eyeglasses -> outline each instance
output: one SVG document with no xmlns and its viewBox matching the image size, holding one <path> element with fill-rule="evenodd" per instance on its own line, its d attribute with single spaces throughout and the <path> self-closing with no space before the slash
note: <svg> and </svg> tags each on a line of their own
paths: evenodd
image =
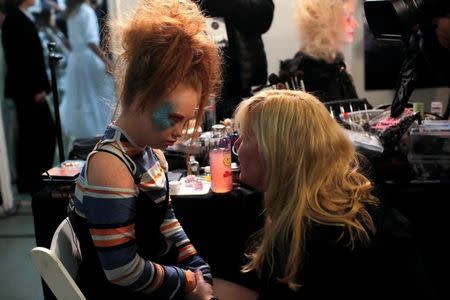
<svg viewBox="0 0 450 300">
<path fill-rule="evenodd" d="M 233 154 L 236 156 L 240 155 L 238 154 L 238 150 L 236 149 L 235 144 L 233 144 L 232 149 L 231 149 Z"/>
</svg>

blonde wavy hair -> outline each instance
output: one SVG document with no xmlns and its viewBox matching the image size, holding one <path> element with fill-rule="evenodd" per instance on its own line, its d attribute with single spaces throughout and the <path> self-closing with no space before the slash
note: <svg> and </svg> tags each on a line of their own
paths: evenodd
<svg viewBox="0 0 450 300">
<path fill-rule="evenodd" d="M 297 22 L 299 30 L 302 51 L 312 57 L 330 62 L 335 59 L 339 51 L 338 40 L 344 30 L 340 19 L 343 11 L 343 7 L 344 3 L 357 0 L 297 0 L 295 18 Z"/>
<path fill-rule="evenodd" d="M 341 227 L 342 231 L 341 239 L 346 234 L 349 238 L 347 246 L 352 248 L 358 240 L 363 244 L 370 242 L 370 233 L 375 231 L 373 222 L 366 208 L 367 205 L 377 205 L 378 201 L 371 193 L 372 187 L 371 182 L 358 171 L 358 165 L 353 145 L 336 121 L 330 117 L 329 113 L 321 102 L 312 95 L 299 91 L 277 90 L 262 92 L 241 103 L 236 112 L 235 117 L 243 138 L 250 135 L 255 135 L 260 150 L 266 162 L 267 183 L 264 198 L 266 218 L 266 225 L 255 248 L 248 253 L 250 260 L 243 268 L 243 272 L 254 270 L 260 273 L 266 266 L 272 276 L 275 265 L 282 273 L 279 280 L 295 291 L 299 286 L 297 279 L 299 267 L 302 262 L 305 233 L 313 222 Z"/>
</svg>

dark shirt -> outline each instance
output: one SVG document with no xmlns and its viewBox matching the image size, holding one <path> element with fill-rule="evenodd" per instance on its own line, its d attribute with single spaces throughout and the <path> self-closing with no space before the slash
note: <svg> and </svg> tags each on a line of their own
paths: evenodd
<svg viewBox="0 0 450 300">
<path fill-rule="evenodd" d="M 317 98 L 323 102 L 348 99 L 353 99 L 358 98 L 352 79 L 349 73 L 347 72 L 345 63 L 342 55 L 339 55 L 334 62 L 330 63 L 323 60 L 316 59 L 300 51 L 293 57 L 295 58 L 282 61 L 280 65 L 280 77 L 285 76 L 281 73 L 295 75 L 298 71 L 302 71 L 304 75 L 304 83 L 307 92 L 314 94 Z"/>
<path fill-rule="evenodd" d="M 272 277 L 273 278 L 262 278 L 259 299 L 281 299 L 285 300 L 294 299 L 414 299 L 436 299 L 435 293 L 427 276 L 410 232 L 410 227 L 408 221 L 396 211 L 391 209 L 377 209 L 371 213 L 376 225 L 377 231 L 373 236 L 369 245 L 358 244 L 353 250 L 347 246 L 348 238 L 345 233 L 341 240 L 342 228 L 335 226 L 330 226 L 313 223 L 306 235 L 304 260 L 298 275 L 298 281 L 301 285 L 297 292 L 292 290 Z"/>
<path fill-rule="evenodd" d="M 429 64 L 429 67 L 442 85 L 446 85 L 450 87 L 450 49 L 446 49 L 440 44 L 434 31 L 434 26 L 429 28 L 425 28 L 423 36 L 424 39 L 423 44 L 423 51 L 426 62 Z"/>
<path fill-rule="evenodd" d="M 5 81 L 5 95 L 15 100 L 19 98 L 24 99 L 33 99 L 36 94 L 44 91 L 48 93 L 50 90 L 50 85 L 48 80 L 41 41 L 34 23 L 18 8 L 12 8 L 7 11 L 5 20 L 2 27 L 2 39 L 7 67 L 7 71 Z"/>
</svg>

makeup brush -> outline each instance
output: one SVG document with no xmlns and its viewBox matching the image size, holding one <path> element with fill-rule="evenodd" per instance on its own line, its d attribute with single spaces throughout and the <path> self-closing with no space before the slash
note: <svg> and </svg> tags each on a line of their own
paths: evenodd
<svg viewBox="0 0 450 300">
<path fill-rule="evenodd" d="M 279 76 L 281 82 L 287 84 L 287 85 L 291 91 L 295 89 L 292 82 L 290 77 L 289 72 L 282 70 L 281 69 Z"/>
<path fill-rule="evenodd" d="M 299 83 L 299 87 L 302 91 L 306 92 L 306 90 L 303 78 L 304 78 L 304 72 L 301 70 L 297 70 L 295 74 L 298 82 Z"/>
<path fill-rule="evenodd" d="M 277 75 L 273 73 L 271 73 L 268 78 L 269 84 L 271 86 L 275 86 L 279 83 L 281 82 L 281 81 L 278 75 Z"/>
</svg>

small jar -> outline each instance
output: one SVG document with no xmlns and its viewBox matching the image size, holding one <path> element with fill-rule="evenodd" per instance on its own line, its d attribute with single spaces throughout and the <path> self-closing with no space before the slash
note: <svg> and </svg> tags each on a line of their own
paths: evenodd
<svg viewBox="0 0 450 300">
<path fill-rule="evenodd" d="M 195 156 L 191 155 L 189 161 L 189 168 L 190 170 L 192 175 L 194 175 L 198 176 L 200 171 L 199 163 L 195 158 Z"/>
</svg>

